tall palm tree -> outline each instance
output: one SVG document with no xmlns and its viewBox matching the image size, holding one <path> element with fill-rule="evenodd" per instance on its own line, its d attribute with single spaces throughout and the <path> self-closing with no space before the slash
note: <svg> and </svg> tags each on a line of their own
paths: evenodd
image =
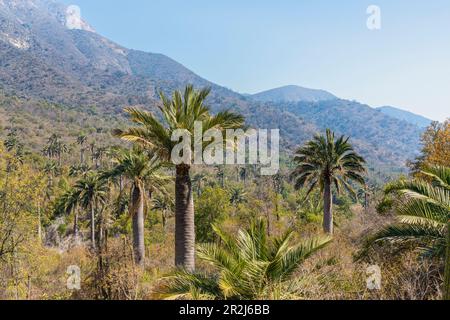
<svg viewBox="0 0 450 320">
<path fill-rule="evenodd" d="M 419 177 L 409 181 L 403 180 L 387 185 L 385 193 L 392 196 L 394 200 L 394 208 L 398 215 L 399 222 L 388 226 L 368 238 L 362 253 L 364 253 L 374 245 L 389 242 L 396 245 L 408 244 L 417 247 L 424 256 L 446 258 L 446 273 L 444 294 L 449 299 L 450 255 L 450 234 L 450 167 L 431 167 L 422 171 Z"/>
<path fill-rule="evenodd" d="M 96 249 L 95 222 L 96 216 L 99 212 L 100 206 L 104 204 L 107 200 L 108 194 L 109 189 L 107 183 L 96 174 L 94 173 L 89 173 L 79 180 L 75 184 L 73 188 L 74 196 L 78 205 L 84 209 L 88 209 L 89 210 L 91 226 L 91 244 L 93 249 Z"/>
<path fill-rule="evenodd" d="M 339 193 L 343 188 L 354 195 L 355 193 L 350 182 L 356 182 L 364 186 L 365 182 L 362 174 L 365 173 L 365 160 L 355 152 L 352 146 L 349 142 L 349 138 L 342 136 L 336 140 L 335 135 L 331 130 L 327 129 L 325 136 L 318 135 L 297 151 L 294 161 L 298 164 L 292 175 L 296 189 L 308 186 L 308 196 L 315 188 L 319 188 L 323 192 L 324 206 L 324 218 L 323 227 L 325 232 L 329 234 L 333 234 L 333 214 L 332 209 L 333 203 L 332 186 L 334 185 Z"/>
<path fill-rule="evenodd" d="M 84 155 L 86 148 L 85 150 L 85 145 L 87 141 L 87 136 L 82 134 L 77 137 L 77 143 L 80 147 L 80 164 L 83 165 L 84 165 L 85 161 L 84 160 Z"/>
<path fill-rule="evenodd" d="M 243 299 L 248 300 L 266 298 L 271 296 L 274 286 L 287 283 L 301 264 L 310 256 L 331 242 L 331 237 L 318 237 L 292 245 L 294 233 L 288 232 L 277 238 L 266 238 L 266 223 L 262 220 L 253 223 L 248 230 L 240 230 L 237 234 L 228 234 L 216 226 L 213 227 L 221 241 L 215 244 L 205 244 L 198 247 L 198 255 L 201 259 L 213 266 L 216 272 L 212 274 L 195 274 L 182 270 L 164 278 L 161 292 L 163 297 L 188 296 L 194 292 L 201 296 L 216 299 Z"/>
<path fill-rule="evenodd" d="M 161 165 L 157 157 L 150 153 L 135 148 L 131 150 L 122 150 L 117 152 L 114 161 L 115 165 L 112 170 L 105 172 L 102 176 L 107 179 L 124 177 L 130 182 L 130 194 L 131 198 L 129 210 L 129 213 L 132 218 L 133 238 L 133 244 L 135 255 L 135 260 L 138 265 L 144 266 L 145 262 L 145 204 L 147 200 L 147 190 L 150 198 L 152 193 L 158 190 L 165 191 L 165 186 L 170 179 L 160 174 Z"/>
<path fill-rule="evenodd" d="M 160 110 L 165 120 L 164 125 L 151 113 L 132 108 L 124 109 L 131 116 L 131 120 L 140 126 L 123 131 L 117 130 L 116 134 L 125 140 L 139 143 L 156 151 L 162 160 L 170 162 L 171 152 L 178 142 L 173 142 L 171 138 L 173 133 L 177 130 L 185 130 L 194 136 L 194 128 L 195 122 L 202 122 L 204 132 L 210 129 L 216 129 L 224 131 L 227 129 L 240 128 L 244 121 L 243 117 L 227 111 L 221 112 L 214 116 L 210 114 L 210 109 L 205 104 L 205 100 L 210 92 L 209 88 L 198 91 L 194 90 L 193 86 L 189 85 L 185 89 L 184 94 L 179 91 L 175 91 L 172 99 L 167 98 L 164 94 L 160 93 L 162 104 Z M 183 266 L 189 270 L 195 270 L 195 234 L 194 211 L 192 185 L 190 173 L 192 163 L 176 165 L 175 200 L 176 214 L 175 257 L 176 266 Z"/>
</svg>

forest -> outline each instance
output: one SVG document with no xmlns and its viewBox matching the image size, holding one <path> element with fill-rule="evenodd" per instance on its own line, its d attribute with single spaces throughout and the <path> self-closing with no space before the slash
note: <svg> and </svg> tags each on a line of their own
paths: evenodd
<svg viewBox="0 0 450 320">
<path fill-rule="evenodd" d="M 160 95 L 159 111 L 152 112 L 139 108 L 126 108 L 124 118 L 105 115 L 95 109 L 71 110 L 59 105 L 41 102 L 34 106 L 35 117 L 28 116 L 26 112 L 34 102 L 22 103 L 23 109 L 12 111 L 19 98 L 1 95 L 2 117 L 10 116 L 8 122 L 2 121 L 0 152 L 0 300 L 157 300 L 161 299 L 196 300 L 450 300 L 450 121 L 433 123 L 422 136 L 420 156 L 407 162 L 408 174 L 377 175 L 352 144 L 352 137 L 342 136 L 329 129 L 309 137 L 306 143 L 296 146 L 293 152 L 281 151 L 281 169 L 275 176 L 260 175 L 260 165 L 218 165 L 172 164 L 171 153 L 176 144 L 171 138 L 174 131 L 181 129 L 194 136 L 194 122 L 202 122 L 203 130 L 214 129 L 222 131 L 247 127 L 244 116 L 230 111 L 212 112 L 206 103 L 210 90 L 187 86 L 184 90 Z M 55 118 L 43 125 L 37 117 Z"/>
</svg>

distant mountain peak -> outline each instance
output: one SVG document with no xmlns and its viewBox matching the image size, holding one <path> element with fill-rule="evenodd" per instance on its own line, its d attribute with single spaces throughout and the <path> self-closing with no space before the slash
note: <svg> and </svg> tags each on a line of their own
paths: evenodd
<svg viewBox="0 0 450 320">
<path fill-rule="evenodd" d="M 0 12 L 10 17 L 14 21 L 24 25 L 40 23 L 49 19 L 55 21 L 68 29 L 75 30 L 82 30 L 91 32 L 95 32 L 94 28 L 82 19 L 80 10 L 78 6 L 72 5 L 68 6 L 53 0 L 0 0 Z"/>
<path fill-rule="evenodd" d="M 266 102 L 299 102 L 303 101 L 312 102 L 334 100 L 338 98 L 327 91 L 307 88 L 299 86 L 293 85 L 289 85 L 258 93 L 250 96 L 255 100 Z"/>
</svg>

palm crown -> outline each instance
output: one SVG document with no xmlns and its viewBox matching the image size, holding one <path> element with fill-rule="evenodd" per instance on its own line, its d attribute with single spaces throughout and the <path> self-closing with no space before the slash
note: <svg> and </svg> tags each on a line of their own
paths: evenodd
<svg viewBox="0 0 450 320">
<path fill-rule="evenodd" d="M 398 223 L 389 225 L 369 238 L 366 244 L 367 249 L 378 243 L 389 242 L 399 245 L 406 244 L 413 245 L 427 256 L 432 256 L 445 257 L 447 226 L 450 220 L 450 168 L 442 167 L 432 167 L 422 171 L 422 177 L 408 181 L 404 180 L 392 183 L 385 188 L 386 195 L 395 195 L 395 210 L 398 214 Z"/>
<path fill-rule="evenodd" d="M 263 219 L 253 223 L 248 230 L 240 230 L 237 235 L 228 234 L 216 226 L 212 226 L 220 239 L 220 244 L 206 244 L 198 246 L 198 254 L 201 259 L 211 264 L 217 271 L 217 275 L 194 274 L 183 271 L 179 271 L 172 275 L 165 278 L 165 282 L 161 291 L 163 296 L 168 297 L 191 295 L 216 299 L 256 299 L 272 294 L 271 290 L 272 286 L 283 284 L 290 279 L 293 274 L 304 260 L 325 246 L 332 240 L 328 237 L 319 237 L 308 240 L 295 245 L 291 245 L 294 234 L 290 231 L 280 237 L 271 239 L 267 238 L 266 225 Z"/>
<path fill-rule="evenodd" d="M 174 142 L 171 138 L 174 131 L 179 129 L 186 130 L 193 136 L 195 126 L 195 122 L 202 122 L 203 126 L 203 132 L 212 129 L 224 130 L 243 127 L 244 119 L 242 116 L 226 111 L 220 112 L 214 116 L 210 114 L 210 109 L 203 103 L 210 92 L 210 89 L 203 89 L 196 92 L 191 84 L 185 88 L 184 95 L 179 91 L 175 91 L 172 99 L 168 99 L 161 91 L 160 96 L 162 104 L 159 108 L 163 115 L 165 123 L 161 123 L 152 113 L 139 110 L 135 108 L 126 108 L 125 111 L 131 116 L 131 120 L 140 126 L 123 131 L 117 130 L 116 134 L 125 140 L 137 142 L 150 147 L 157 152 L 164 159 L 169 161 L 172 150 L 178 142 Z"/>
</svg>

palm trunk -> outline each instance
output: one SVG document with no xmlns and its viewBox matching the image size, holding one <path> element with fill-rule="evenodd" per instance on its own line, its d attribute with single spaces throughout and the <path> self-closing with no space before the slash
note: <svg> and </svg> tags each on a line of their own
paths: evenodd
<svg viewBox="0 0 450 320">
<path fill-rule="evenodd" d="M 176 227 L 175 236 L 175 262 L 176 266 L 185 268 L 186 270 L 191 272 L 195 271 L 195 226 L 194 207 L 192 189 L 192 185 L 190 175 L 190 166 L 184 165 L 180 165 L 176 167 L 175 204 Z"/>
<path fill-rule="evenodd" d="M 332 202 L 331 181 L 330 177 L 326 177 L 324 183 L 324 213 L 323 228 L 325 233 L 332 235 L 333 233 L 333 221 Z"/>
<path fill-rule="evenodd" d="M 90 206 L 91 212 L 91 245 L 94 250 L 96 249 L 95 232 L 95 210 L 94 205 L 92 202 Z"/>
<path fill-rule="evenodd" d="M 449 220 L 447 227 L 447 241 L 445 270 L 444 291 L 444 300 L 449 301 L 450 301 L 450 222 Z"/>
<path fill-rule="evenodd" d="M 144 235 L 145 231 L 144 218 L 144 190 L 137 185 L 134 185 L 132 193 L 132 197 L 134 212 L 132 213 L 133 229 L 133 241 L 134 255 L 136 264 L 142 267 L 145 265 L 145 242 Z"/>
<path fill-rule="evenodd" d="M 42 228 L 41 207 L 40 202 L 38 202 L 38 235 L 39 243 L 42 244 Z"/>
<path fill-rule="evenodd" d="M 75 243 L 78 244 L 78 239 L 79 235 L 78 228 L 78 213 L 76 208 L 75 207 L 74 220 L 74 233 Z"/>
</svg>

